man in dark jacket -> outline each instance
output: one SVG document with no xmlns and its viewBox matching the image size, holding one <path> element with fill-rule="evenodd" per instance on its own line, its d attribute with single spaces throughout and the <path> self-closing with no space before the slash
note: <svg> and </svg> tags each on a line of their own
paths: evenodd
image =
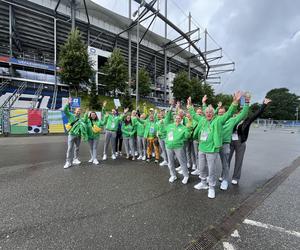
<svg viewBox="0 0 300 250">
<path fill-rule="evenodd" d="M 235 152 L 235 164 L 234 171 L 232 179 L 232 183 L 233 185 L 237 185 L 240 179 L 243 162 L 244 155 L 246 148 L 246 143 L 248 136 L 250 127 L 253 121 L 255 121 L 264 111 L 267 106 L 271 101 L 270 99 L 266 98 L 265 97 L 264 101 L 259 110 L 258 110 L 253 114 L 242 121 L 235 127 L 233 132 L 232 139 L 230 146 L 229 165 L 230 167 L 230 163 L 234 152 Z"/>
</svg>

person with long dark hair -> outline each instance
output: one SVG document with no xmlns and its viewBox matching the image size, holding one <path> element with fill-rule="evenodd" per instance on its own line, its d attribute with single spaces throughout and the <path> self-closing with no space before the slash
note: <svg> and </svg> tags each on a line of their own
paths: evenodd
<svg viewBox="0 0 300 250">
<path fill-rule="evenodd" d="M 132 158 L 132 160 L 135 160 L 134 141 L 134 136 L 136 132 L 136 129 L 131 120 L 131 116 L 129 115 L 128 114 L 123 122 L 122 126 L 122 130 L 123 140 L 124 144 L 126 153 L 126 157 L 128 160 L 130 156 L 130 152 L 131 152 Z"/>
<path fill-rule="evenodd" d="M 118 124 L 118 128 L 116 134 L 116 139 L 115 148 L 116 156 L 122 156 L 122 150 L 123 138 L 121 129 L 122 127 L 122 122 L 121 120 Z M 118 109 L 116 109 L 117 115 L 119 114 L 118 111 Z"/>
<path fill-rule="evenodd" d="M 90 148 L 90 153 L 91 157 L 89 161 L 89 163 L 92 163 L 98 166 L 99 162 L 97 158 L 97 151 L 99 140 L 100 134 L 104 125 L 104 121 L 100 120 L 99 119 L 96 113 L 97 112 L 92 111 L 88 116 L 88 110 L 85 114 L 84 119 L 85 124 L 86 122 L 87 127 L 88 137 L 88 141 Z"/>
</svg>

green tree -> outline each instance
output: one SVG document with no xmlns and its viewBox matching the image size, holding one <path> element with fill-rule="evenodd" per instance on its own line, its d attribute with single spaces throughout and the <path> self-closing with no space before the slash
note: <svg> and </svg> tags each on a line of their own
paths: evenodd
<svg viewBox="0 0 300 250">
<path fill-rule="evenodd" d="M 92 110 L 101 110 L 101 105 L 99 100 L 98 95 L 96 88 L 96 84 L 92 82 L 91 89 L 89 97 L 89 108 Z"/>
<path fill-rule="evenodd" d="M 225 94 L 219 93 L 221 94 L 217 94 L 214 99 L 215 99 L 215 103 L 222 102 L 222 106 L 223 106 L 228 109 L 231 104 L 233 100 L 232 95 Z"/>
<path fill-rule="evenodd" d="M 130 94 L 130 90 L 128 86 L 125 91 L 125 93 L 122 99 L 123 99 L 122 102 L 123 109 L 124 108 L 129 108 L 129 110 L 132 110 L 133 108 L 132 99 Z"/>
<path fill-rule="evenodd" d="M 184 102 L 186 102 L 187 99 L 190 95 L 191 97 L 191 87 L 187 72 L 183 71 L 180 71 L 176 76 L 173 81 L 173 85 L 172 89 L 173 95 L 174 96 L 176 100 L 180 100 Z"/>
<path fill-rule="evenodd" d="M 116 95 L 116 91 L 124 92 L 126 88 L 127 74 L 127 69 L 125 66 L 125 62 L 124 58 L 121 53 L 120 49 L 116 48 L 117 49 L 114 49 L 111 55 L 108 59 L 104 66 L 103 65 L 102 70 L 105 75 L 104 79 L 106 87 L 105 88 L 106 92 L 111 92 L 112 90 L 115 97 Z"/>
<path fill-rule="evenodd" d="M 204 96 L 203 87 L 202 88 L 203 82 L 196 78 L 192 78 L 190 81 L 191 95 L 192 100 L 194 104 L 202 105 L 202 97 Z"/>
<path fill-rule="evenodd" d="M 139 88 L 138 86 L 139 91 L 139 95 L 143 97 L 147 96 L 150 92 L 151 94 L 151 90 L 150 85 L 151 87 L 151 81 L 150 76 L 148 72 L 145 68 L 141 68 L 138 73 L 139 79 Z M 133 91 L 137 90 L 136 89 L 136 85 L 134 81 L 134 84 L 132 86 Z"/>
<path fill-rule="evenodd" d="M 300 106 L 299 96 L 298 96 L 294 93 L 290 93 L 288 89 L 286 88 L 276 88 L 271 90 L 267 93 L 266 97 L 271 99 L 272 101 L 268 107 L 267 106 L 266 110 L 263 115 L 264 118 L 271 118 L 277 120 L 295 120 L 296 116 L 295 118 L 296 108 Z"/>
<path fill-rule="evenodd" d="M 79 89 L 81 83 L 90 84 L 89 80 L 93 74 L 92 63 L 89 59 L 87 47 L 82 41 L 80 32 L 77 28 L 71 31 L 65 43 L 61 47 L 59 55 L 59 63 L 60 69 L 59 74 L 62 82 L 66 84 L 70 85 L 70 87 L 74 89 L 77 93 Z"/>
</svg>

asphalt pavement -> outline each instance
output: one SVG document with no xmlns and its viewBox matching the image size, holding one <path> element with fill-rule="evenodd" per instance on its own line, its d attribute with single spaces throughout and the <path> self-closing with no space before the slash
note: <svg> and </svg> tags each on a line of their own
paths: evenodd
<svg viewBox="0 0 300 250">
<path fill-rule="evenodd" d="M 179 181 L 173 184 L 168 183 L 169 174 L 168 169 L 151 163 L 127 160 L 123 157 L 114 161 L 110 159 L 97 167 L 87 163 L 89 157 L 87 143 L 82 143 L 80 154 L 83 165 L 64 170 L 66 143 L 66 136 L 16 137 L 0 138 L 0 221 L 0 249 L 183 249 L 201 234 L 204 229 L 215 223 L 221 222 L 223 217 L 276 174 L 299 156 L 300 141 L 299 134 L 293 134 L 276 131 L 265 131 L 258 129 L 253 129 L 249 137 L 241 181 L 238 186 L 230 186 L 226 192 L 217 189 L 215 200 L 207 199 L 207 191 L 196 191 L 193 187 L 198 181 L 197 177 L 192 177 L 186 186 Z M 102 140 L 98 151 L 100 160 L 103 145 Z"/>
</svg>

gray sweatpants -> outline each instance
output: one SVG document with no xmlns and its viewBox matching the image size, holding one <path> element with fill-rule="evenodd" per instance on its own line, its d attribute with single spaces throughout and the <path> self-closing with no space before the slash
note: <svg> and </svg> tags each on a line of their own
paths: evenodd
<svg viewBox="0 0 300 250">
<path fill-rule="evenodd" d="M 204 153 L 200 151 L 199 150 L 198 154 L 200 170 L 200 176 L 201 181 L 205 181 L 207 180 L 210 187 L 214 187 L 216 184 L 216 161 L 218 154 L 219 153 Z"/>
<path fill-rule="evenodd" d="M 180 148 L 176 149 L 167 149 L 168 165 L 171 177 L 172 176 L 176 176 L 175 165 L 175 155 L 178 160 L 181 167 L 181 169 L 183 172 L 183 176 L 185 177 L 189 177 L 189 173 L 187 168 L 187 164 L 186 155 L 184 148 Z"/>
<path fill-rule="evenodd" d="M 68 147 L 66 157 L 67 162 L 72 163 L 72 162 L 73 159 L 77 159 L 79 155 L 79 148 L 81 141 L 81 137 L 74 136 L 72 135 L 68 135 Z"/>
<path fill-rule="evenodd" d="M 240 140 L 236 140 L 231 142 L 230 147 L 229 163 L 229 167 L 230 167 L 230 163 L 234 152 L 235 150 L 235 162 L 234 171 L 232 179 L 238 180 L 240 179 L 243 162 L 245 152 L 246 148 L 246 143 L 241 143 Z"/>
<path fill-rule="evenodd" d="M 195 151 L 194 150 L 193 140 L 188 140 L 185 145 L 186 147 L 186 152 L 187 162 L 191 167 L 194 164 L 196 164 L 196 152 L 199 152 L 197 151 L 199 150 Z"/>
<path fill-rule="evenodd" d="M 90 147 L 90 151 L 91 159 L 93 159 L 93 160 L 97 159 L 97 149 L 99 141 L 98 137 L 97 139 L 93 139 L 89 140 L 88 141 Z"/>
<path fill-rule="evenodd" d="M 161 151 L 161 155 L 164 161 L 168 162 L 167 151 L 166 152 L 165 140 L 163 139 L 159 139 L 159 143 Z"/>
<path fill-rule="evenodd" d="M 116 137 L 116 132 L 114 131 L 110 131 L 106 130 L 105 134 L 105 138 L 104 149 L 103 154 L 107 155 L 107 150 L 110 142 L 111 145 L 111 148 L 112 154 L 115 154 Z"/>
<path fill-rule="evenodd" d="M 139 155 L 140 156 L 145 156 L 146 158 L 146 139 L 142 136 L 137 136 L 137 144 Z"/>
<path fill-rule="evenodd" d="M 199 165 L 198 154 L 199 142 L 196 140 L 194 140 L 193 143 L 194 151 L 196 159 L 196 164 L 195 162 L 196 165 L 198 170 L 200 170 Z"/>
<path fill-rule="evenodd" d="M 221 176 L 224 180 L 229 181 L 229 162 L 230 148 L 230 144 L 228 143 L 225 144 L 224 143 L 219 153 L 222 165 L 222 172 Z"/>
<path fill-rule="evenodd" d="M 129 151 L 131 151 L 131 155 L 134 156 L 135 151 L 134 146 L 134 138 L 124 138 L 123 136 L 123 141 L 125 148 L 126 155 L 129 156 Z"/>
</svg>

